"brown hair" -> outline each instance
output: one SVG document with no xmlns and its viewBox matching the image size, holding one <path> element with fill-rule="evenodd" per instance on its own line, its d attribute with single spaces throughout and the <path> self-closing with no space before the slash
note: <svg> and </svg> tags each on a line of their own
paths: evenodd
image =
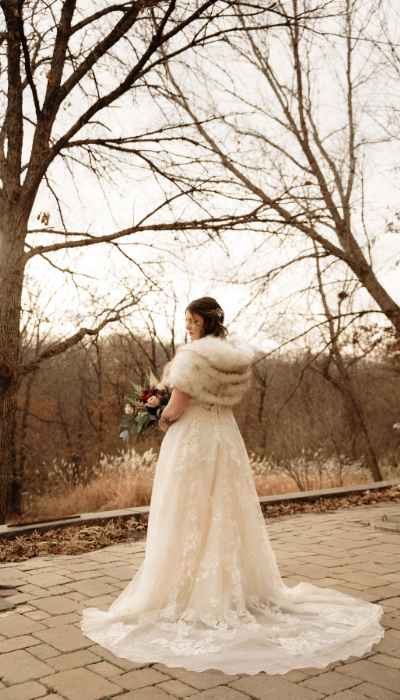
<svg viewBox="0 0 400 700">
<path fill-rule="evenodd" d="M 211 297 L 202 297 L 192 301 L 186 308 L 186 311 L 200 315 L 204 321 L 204 335 L 212 335 L 224 338 L 228 335 L 228 331 L 223 324 L 224 320 L 224 311 L 215 299 Z"/>
</svg>

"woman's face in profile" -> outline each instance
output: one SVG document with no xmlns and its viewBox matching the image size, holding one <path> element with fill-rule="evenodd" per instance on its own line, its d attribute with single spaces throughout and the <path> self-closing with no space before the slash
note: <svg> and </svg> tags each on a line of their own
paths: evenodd
<svg viewBox="0 0 400 700">
<path fill-rule="evenodd" d="M 204 326 L 204 319 L 198 314 L 187 311 L 185 315 L 186 329 L 190 336 L 191 340 L 196 340 L 203 336 Z"/>
</svg>

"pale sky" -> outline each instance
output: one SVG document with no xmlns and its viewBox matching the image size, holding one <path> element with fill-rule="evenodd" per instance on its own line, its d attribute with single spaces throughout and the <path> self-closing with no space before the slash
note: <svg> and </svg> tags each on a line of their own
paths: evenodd
<svg viewBox="0 0 400 700">
<path fill-rule="evenodd" d="M 149 275 L 153 273 L 155 260 L 161 256 L 156 247 L 161 248 L 165 268 L 162 280 L 163 291 L 152 297 L 153 311 L 163 333 L 163 307 L 172 289 L 180 301 L 180 334 L 184 333 L 184 308 L 191 299 L 207 294 L 217 297 L 225 311 L 228 324 L 240 309 L 250 301 L 252 291 L 248 284 L 230 284 L 222 280 L 239 269 L 242 281 L 251 274 L 281 263 L 298 250 L 296 243 L 292 251 L 271 240 L 261 255 L 249 261 L 248 253 L 261 239 L 260 234 L 230 233 L 224 237 L 228 255 L 219 246 L 213 245 L 184 251 L 182 237 L 175 241 L 172 233 L 141 235 L 139 247 L 137 238 L 127 241 L 124 250 L 142 264 Z M 126 167 L 117 175 L 117 184 L 111 185 L 104 181 L 101 186 L 83 169 L 77 170 L 75 187 L 60 166 L 52 172 L 54 181 L 62 184 L 62 195 L 65 219 L 73 230 L 89 230 L 101 234 L 130 226 L 159 202 L 160 193 L 150 173 Z M 400 234 L 384 233 L 385 223 L 397 211 L 399 196 L 398 164 L 400 152 L 399 142 L 371 145 L 365 152 L 365 185 L 369 236 L 376 238 L 373 254 L 379 278 L 400 304 L 399 269 L 396 264 L 400 259 Z M 307 312 L 307 301 L 297 293 L 313 275 L 312 265 L 307 263 L 292 268 L 269 287 L 268 292 L 245 309 L 233 329 L 249 336 L 266 349 L 304 328 L 303 314 Z M 111 251 L 104 246 L 93 246 L 68 253 L 59 253 L 51 258 L 60 266 L 66 265 L 84 275 L 79 281 L 93 289 L 97 298 L 103 298 L 109 304 L 122 295 L 126 279 L 133 288 L 140 286 L 140 274 L 115 251 Z M 36 257 L 29 265 L 28 273 L 33 279 L 45 281 L 41 302 L 51 316 L 54 330 L 67 334 L 76 330 L 76 315 L 90 324 L 86 295 L 76 291 L 70 280 Z M 333 109 L 332 67 L 319 64 L 319 77 L 322 116 L 331 127 L 342 122 L 341 114 Z M 385 86 L 376 75 L 363 91 L 363 99 L 370 106 L 376 103 L 377 115 L 385 100 Z M 44 210 L 50 213 L 50 224 L 59 226 L 56 206 L 43 186 L 36 203 L 35 216 Z M 131 106 L 126 99 L 121 108 L 113 110 L 113 122 L 120 124 L 121 133 L 133 117 Z M 148 124 L 150 104 L 134 111 L 136 129 Z M 243 81 L 248 83 L 246 98 L 253 100 L 260 90 L 256 80 L 242 72 Z M 177 206 L 178 216 L 182 219 L 191 217 L 191 205 Z M 271 44 L 279 58 L 281 50 L 276 42 Z M 225 94 L 221 100 L 226 110 L 229 106 Z M 193 243 L 200 238 L 198 233 L 191 237 Z M 396 95 L 390 94 L 390 103 Z M 218 104 L 218 94 L 213 97 Z M 32 227 L 38 224 L 33 219 Z"/>
</svg>

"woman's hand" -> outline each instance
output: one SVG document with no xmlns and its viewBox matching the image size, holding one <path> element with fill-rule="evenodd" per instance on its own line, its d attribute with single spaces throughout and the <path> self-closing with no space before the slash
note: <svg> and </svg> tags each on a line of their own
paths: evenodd
<svg viewBox="0 0 400 700">
<path fill-rule="evenodd" d="M 163 415 L 164 411 L 161 415 L 159 422 L 159 428 L 164 432 L 166 432 L 170 424 L 171 425 L 173 421 L 166 416 Z"/>
</svg>

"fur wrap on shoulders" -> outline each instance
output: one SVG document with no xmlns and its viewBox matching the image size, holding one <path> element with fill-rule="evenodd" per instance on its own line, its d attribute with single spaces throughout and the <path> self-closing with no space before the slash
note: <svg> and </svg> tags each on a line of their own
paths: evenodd
<svg viewBox="0 0 400 700">
<path fill-rule="evenodd" d="M 162 383 L 170 388 L 176 388 L 190 395 L 198 401 L 226 406 L 233 406 L 239 402 L 249 386 L 251 377 L 251 364 L 254 358 L 255 351 L 236 336 L 230 336 L 224 338 L 208 335 L 179 347 L 173 359 L 164 368 Z"/>
</svg>

